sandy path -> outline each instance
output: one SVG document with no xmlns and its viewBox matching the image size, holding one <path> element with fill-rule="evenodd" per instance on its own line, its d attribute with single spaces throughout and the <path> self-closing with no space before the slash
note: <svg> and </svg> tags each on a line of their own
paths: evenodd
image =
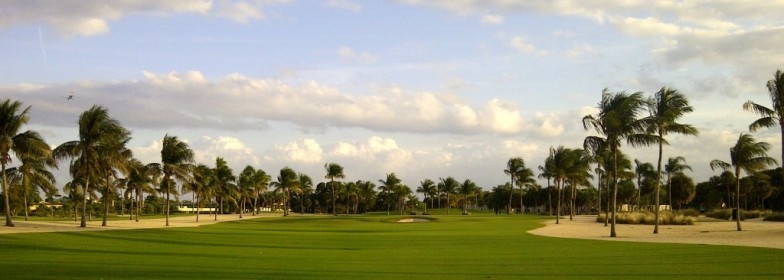
<svg viewBox="0 0 784 280">
<path fill-rule="evenodd" d="M 729 221 L 696 222 L 695 225 L 685 226 L 659 225 L 659 234 L 653 234 L 653 226 L 647 225 L 628 225 L 616 224 L 617 238 L 609 238 L 610 226 L 606 227 L 601 223 L 595 222 L 596 216 L 578 216 L 572 222 L 567 218 L 561 220 L 561 224 L 555 224 L 555 220 L 544 221 L 544 227 L 528 231 L 532 234 L 544 236 L 569 238 L 619 241 L 671 243 L 707 244 L 718 245 L 730 245 L 784 249 L 784 222 L 764 222 L 758 219 L 743 221 L 742 226 L 743 231 L 737 231 L 735 222 Z"/>
<path fill-rule="evenodd" d="M 79 228 L 80 222 L 76 221 L 34 221 L 14 220 L 15 227 L 4 227 L 4 219 L 0 220 L 0 234 L 40 232 L 86 231 L 105 230 L 149 229 L 150 228 L 165 228 L 165 218 L 147 219 L 140 219 L 139 222 L 128 220 L 109 220 L 106 227 L 101 226 L 102 222 L 100 218 L 95 218 L 91 221 L 87 221 L 87 228 Z M 240 220 L 238 214 L 227 214 L 223 215 L 219 215 L 216 222 L 213 215 L 200 215 L 198 224 L 195 216 L 185 216 L 169 217 L 170 227 L 194 227 L 222 222 Z M 248 214 L 243 216 L 243 219 L 250 219 L 263 217 L 280 216 L 269 214 L 253 216 Z"/>
</svg>

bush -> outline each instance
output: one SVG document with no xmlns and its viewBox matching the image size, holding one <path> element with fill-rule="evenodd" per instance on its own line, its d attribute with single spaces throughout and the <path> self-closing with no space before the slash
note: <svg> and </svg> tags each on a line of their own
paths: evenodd
<svg viewBox="0 0 784 280">
<path fill-rule="evenodd" d="M 765 217 L 771 215 L 772 211 L 768 210 L 740 210 L 740 216 L 741 220 L 758 218 L 761 217 Z M 715 210 L 706 214 L 706 216 L 718 219 L 726 220 L 730 220 L 732 216 L 732 209 L 724 209 L 722 210 Z"/>
<path fill-rule="evenodd" d="M 773 212 L 765 216 L 764 221 L 784 221 L 784 212 Z"/>
<path fill-rule="evenodd" d="M 623 212 L 621 213 L 616 213 L 616 223 L 621 224 L 640 224 L 651 225 L 655 224 L 655 213 L 649 212 Z M 680 214 L 674 214 L 671 212 L 660 212 L 659 219 L 659 225 L 693 225 L 697 218 Z M 600 214 L 597 218 L 597 222 L 604 222 L 606 214 Z"/>
<path fill-rule="evenodd" d="M 694 209 L 684 209 L 686 210 L 681 210 L 675 211 L 676 214 L 691 217 L 697 217 L 701 214 L 700 213 L 698 210 Z"/>
</svg>

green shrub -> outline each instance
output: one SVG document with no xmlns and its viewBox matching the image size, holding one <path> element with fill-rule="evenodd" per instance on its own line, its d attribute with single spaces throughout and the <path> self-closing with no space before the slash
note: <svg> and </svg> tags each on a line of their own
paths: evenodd
<svg viewBox="0 0 784 280">
<path fill-rule="evenodd" d="M 771 213 L 765 216 L 764 221 L 784 221 L 784 212 L 771 212 Z"/>
<path fill-rule="evenodd" d="M 649 212 L 622 212 L 620 213 L 616 213 L 616 223 L 621 224 L 640 224 L 651 225 L 655 224 L 655 213 Z M 671 212 L 660 212 L 659 219 L 659 225 L 693 225 L 696 220 L 696 217 L 687 216 L 680 214 L 674 214 Z M 597 222 L 604 222 L 606 214 L 600 214 L 597 218 Z"/>
<path fill-rule="evenodd" d="M 771 215 L 772 211 L 768 210 L 740 210 L 740 216 L 741 220 L 758 218 L 761 217 L 765 217 Z M 731 219 L 732 213 L 732 209 L 725 209 L 721 210 L 715 210 L 706 214 L 707 217 L 711 217 L 713 218 L 727 220 Z"/>
<path fill-rule="evenodd" d="M 697 217 L 701 214 L 700 213 L 698 210 L 694 209 L 683 209 L 685 210 L 681 210 L 675 211 L 676 214 L 686 216 L 693 217 Z"/>
</svg>

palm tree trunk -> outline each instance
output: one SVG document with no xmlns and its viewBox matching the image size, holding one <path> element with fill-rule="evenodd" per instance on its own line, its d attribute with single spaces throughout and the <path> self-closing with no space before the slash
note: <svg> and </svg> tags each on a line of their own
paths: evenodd
<svg viewBox="0 0 784 280">
<path fill-rule="evenodd" d="M 524 212 L 523 201 L 524 191 L 523 186 L 520 186 L 520 210 L 521 208 L 520 214 L 522 215 Z"/>
<path fill-rule="evenodd" d="M 133 220 L 134 212 L 134 200 L 133 191 L 131 191 L 130 194 L 131 194 L 130 201 L 129 217 L 129 221 L 132 220 Z"/>
<path fill-rule="evenodd" d="M 196 221 L 198 224 L 199 220 L 199 217 L 201 205 L 200 196 L 195 196 L 196 206 L 195 213 L 196 211 Z"/>
<path fill-rule="evenodd" d="M 559 224 L 560 222 L 561 208 L 561 181 L 560 179 L 556 179 L 557 198 L 556 211 L 556 224 Z"/>
<path fill-rule="evenodd" d="M 258 207 L 257 208 L 258 197 L 259 195 L 257 190 L 255 193 L 253 204 L 253 216 L 257 215 Z"/>
<path fill-rule="evenodd" d="M 512 198 L 514 190 L 514 173 L 512 172 L 509 172 L 513 174 L 510 177 L 510 193 L 507 208 L 507 214 L 511 214 L 512 204 Z M 510 170 L 511 171 L 511 167 Z"/>
<path fill-rule="evenodd" d="M 85 183 L 85 188 L 84 190 L 82 210 L 81 217 L 80 227 L 86 227 L 86 220 L 87 206 L 87 202 L 89 194 L 89 178 L 87 179 Z"/>
<path fill-rule="evenodd" d="M 29 208 L 27 198 L 27 189 L 29 185 L 29 179 L 25 178 L 28 176 L 25 176 L 24 180 L 23 178 L 23 191 L 24 209 L 25 221 L 28 221 L 28 210 Z"/>
<path fill-rule="evenodd" d="M 617 147 L 613 147 L 613 157 L 614 163 L 613 170 L 614 168 L 613 175 L 613 186 L 614 184 L 613 192 L 612 211 L 611 226 L 611 230 L 610 237 L 617 237 L 616 230 L 616 220 L 617 204 L 618 182 L 617 154 Z"/>
<path fill-rule="evenodd" d="M 659 217 L 660 205 L 659 207 L 660 201 L 661 168 L 662 156 L 663 144 L 661 140 L 661 132 L 659 135 L 659 146 L 657 166 L 657 173 L 656 177 L 657 179 L 656 184 L 655 207 L 655 225 L 653 233 L 658 235 L 659 229 Z"/>
<path fill-rule="evenodd" d="M 6 165 L 5 161 L 1 161 L 0 162 L 2 162 L 2 170 L 3 186 L 4 200 L 6 219 L 6 226 L 9 227 L 14 227 L 12 220 L 10 208 L 10 204 L 9 199 L 7 177 L 5 172 L 6 166 Z"/>
<path fill-rule="evenodd" d="M 737 231 L 741 231 L 741 224 L 740 220 L 741 220 L 740 199 L 740 176 L 739 178 L 740 169 L 736 167 L 735 176 L 736 174 L 736 191 L 735 206 L 737 215 L 736 219 L 737 227 Z"/>
<path fill-rule="evenodd" d="M 102 221 L 102 226 L 107 226 L 108 206 L 108 200 L 110 189 L 109 181 L 110 177 L 107 174 L 106 179 L 106 184 L 103 196 L 104 211 Z"/>
<path fill-rule="evenodd" d="M 450 197 L 449 193 L 446 193 L 447 203 L 447 215 L 449 215 L 450 210 L 451 206 L 450 201 Z M 509 208 L 506 209 L 509 210 Z"/>
</svg>

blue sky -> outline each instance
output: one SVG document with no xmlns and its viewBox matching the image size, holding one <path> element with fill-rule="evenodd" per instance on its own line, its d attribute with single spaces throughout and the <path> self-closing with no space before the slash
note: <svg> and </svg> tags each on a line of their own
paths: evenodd
<svg viewBox="0 0 784 280">
<path fill-rule="evenodd" d="M 693 177 L 699 181 L 715 174 L 707 165 L 711 159 L 728 160 L 728 149 L 755 117 L 740 108 L 747 99 L 769 105 L 766 83 L 777 69 L 784 68 L 784 22 L 776 12 L 784 8 L 783 1 L 481 1 L 281 1 L 0 1 L 0 97 L 17 99 L 32 107 L 30 129 L 39 130 L 53 146 L 77 138 L 76 123 L 79 114 L 94 104 L 106 106 L 114 117 L 134 132 L 131 145 L 137 157 L 146 162 L 159 161 L 160 141 L 166 133 L 188 140 L 200 163 L 213 165 L 216 156 L 224 157 L 237 172 L 248 164 L 274 174 L 286 165 L 320 179 L 326 162 L 343 164 L 348 180 L 377 180 L 394 171 L 413 189 L 423 180 L 451 176 L 460 180 L 470 178 L 486 189 L 507 181 L 502 169 L 509 157 L 521 156 L 533 170 L 541 164 L 551 146 L 580 147 L 587 133 L 579 122 L 584 115 L 593 113 L 603 90 L 653 93 L 665 86 L 676 88 L 690 99 L 696 111 L 682 120 L 700 128 L 700 137 L 672 137 L 664 157 L 683 155 L 694 169 Z M 755 133 L 756 138 L 772 143 L 771 155 L 778 158 L 780 141 L 775 129 Z M 656 161 L 656 149 L 623 147 L 634 158 L 651 162 Z M 64 99 L 72 92 L 75 100 Z"/>
</svg>

